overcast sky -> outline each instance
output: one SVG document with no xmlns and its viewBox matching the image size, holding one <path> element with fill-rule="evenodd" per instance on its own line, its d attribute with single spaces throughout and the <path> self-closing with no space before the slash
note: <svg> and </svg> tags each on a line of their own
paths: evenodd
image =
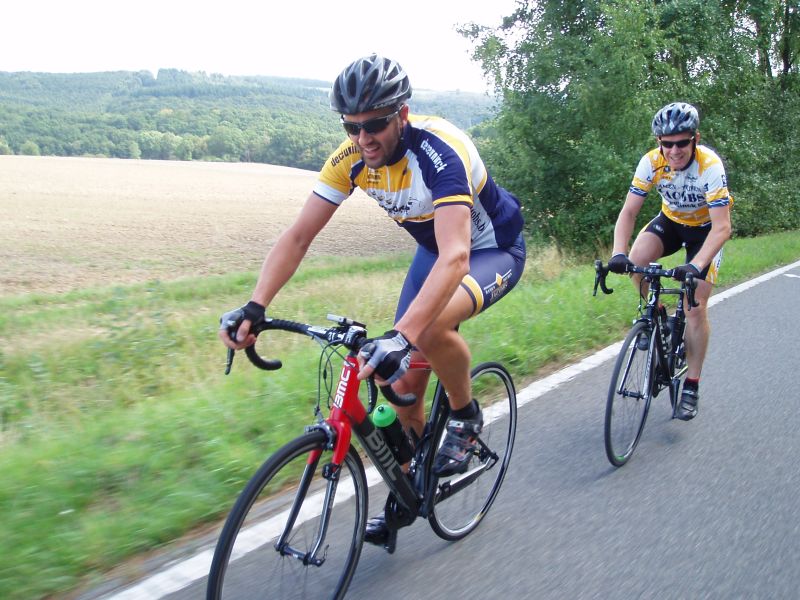
<svg viewBox="0 0 800 600">
<path fill-rule="evenodd" d="M 116 0 L 6 0 L 0 12 L 0 71 L 89 72 L 119 70 L 148 70 L 155 74 L 160 67 L 229 75 L 270 75 L 331 80 L 354 59 L 375 51 L 399 61 L 409 74 L 413 87 L 440 90 L 488 91 L 479 67 L 469 57 L 470 42 L 455 32 L 456 25 L 472 22 L 495 27 L 514 10 L 515 0 L 418 0 L 339 3 L 316 0 L 138 0 L 127 2 Z"/>
</svg>

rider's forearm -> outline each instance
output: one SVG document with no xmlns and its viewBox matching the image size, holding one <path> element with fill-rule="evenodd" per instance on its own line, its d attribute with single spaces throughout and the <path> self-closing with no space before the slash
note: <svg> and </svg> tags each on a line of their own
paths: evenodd
<svg viewBox="0 0 800 600">
<path fill-rule="evenodd" d="M 278 240 L 268 254 L 263 263 L 257 283 L 250 299 L 266 307 L 271 303 L 274 297 L 292 276 L 301 262 L 307 251 L 309 245 L 296 238 L 289 229 Z"/>
<path fill-rule="evenodd" d="M 420 334 L 428 328 L 445 308 L 457 290 L 462 280 L 469 272 L 469 250 L 448 255 L 440 255 L 427 277 L 417 296 L 412 302 L 406 312 L 395 325 L 395 329 L 401 332 L 411 343 L 415 343 Z"/>
<path fill-rule="evenodd" d="M 311 193 L 294 223 L 282 233 L 262 264 L 260 275 L 252 295 L 252 300 L 266 307 L 270 304 L 274 297 L 295 272 L 317 234 L 329 221 L 337 207 L 313 193 Z"/>
<path fill-rule="evenodd" d="M 411 343 L 415 343 L 422 334 L 438 317 L 452 299 L 464 277 L 469 273 L 469 261 L 471 249 L 471 220 L 469 207 L 459 204 L 436 208 L 435 233 L 439 254 L 433 266 L 415 299 L 411 303 L 406 312 L 395 325 L 395 329 L 403 333 Z"/>
<path fill-rule="evenodd" d="M 636 219 L 643 203 L 643 198 L 629 192 L 615 224 L 613 249 L 612 254 L 623 253 L 628 255 L 629 249 L 629 243 L 635 224 Z"/>
<path fill-rule="evenodd" d="M 691 262 L 701 271 L 707 267 L 713 260 L 724 244 L 731 236 L 731 230 L 730 226 L 718 225 L 712 225 L 711 230 L 702 246 Z"/>
<path fill-rule="evenodd" d="M 612 254 L 622 253 L 627 255 L 629 251 L 628 244 L 634 227 L 635 217 L 632 218 L 626 211 L 622 211 L 617 220 L 614 231 L 614 240 Z"/>
</svg>

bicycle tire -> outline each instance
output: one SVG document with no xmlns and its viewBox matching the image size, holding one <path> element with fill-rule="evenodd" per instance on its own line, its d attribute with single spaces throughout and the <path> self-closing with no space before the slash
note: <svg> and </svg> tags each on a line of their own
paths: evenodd
<svg viewBox="0 0 800 600">
<path fill-rule="evenodd" d="M 639 443 L 649 410 L 653 387 L 655 340 L 648 323 L 639 320 L 632 328 L 624 340 L 613 370 L 607 399 L 604 428 L 605 449 L 608 460 L 616 467 L 620 467 L 627 463 Z M 649 342 L 647 350 L 637 348 L 637 339 L 642 332 L 649 336 Z"/>
<path fill-rule="evenodd" d="M 253 598 L 343 598 L 352 579 L 361 553 L 367 512 L 368 490 L 363 464 L 352 445 L 342 464 L 330 521 L 324 541 L 316 556 L 325 558 L 321 565 L 308 564 L 294 555 L 283 553 L 276 549 L 276 540 L 284 530 L 294 497 L 300 498 L 301 512 L 295 520 L 288 541 L 293 549 L 302 554 L 310 551 L 318 529 L 327 481 L 322 475 L 323 468 L 330 463 L 331 451 L 326 448 L 328 437 L 323 431 L 314 430 L 286 444 L 271 456 L 253 476 L 237 500 L 224 525 L 213 556 L 207 586 L 207 600 L 245 600 Z M 311 480 L 304 490 L 300 492 L 306 472 Z M 315 451 L 320 453 L 316 461 L 308 459 Z"/>
<path fill-rule="evenodd" d="M 483 412 L 484 424 L 480 439 L 491 451 L 491 455 L 483 446 L 471 459 L 467 471 L 463 474 L 439 480 L 435 490 L 436 496 L 429 519 L 430 526 L 439 537 L 452 541 L 462 539 L 479 525 L 496 499 L 509 466 L 514 443 L 517 420 L 516 392 L 512 378 L 506 369 L 499 363 L 482 363 L 474 368 L 471 373 L 473 392 L 479 400 Z M 444 439 L 449 411 L 445 412 L 436 425 L 433 448 L 438 449 Z M 429 468 L 436 452 L 432 452 Z M 453 493 L 446 497 L 448 491 Z"/>
</svg>

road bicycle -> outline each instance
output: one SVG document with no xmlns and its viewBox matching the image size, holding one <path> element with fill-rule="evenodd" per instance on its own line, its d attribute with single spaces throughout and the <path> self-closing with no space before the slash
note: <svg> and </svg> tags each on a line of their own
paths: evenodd
<svg viewBox="0 0 800 600">
<path fill-rule="evenodd" d="M 261 598 L 343 598 L 350 584 L 361 553 L 368 508 L 368 479 L 361 453 L 375 466 L 373 480 L 383 480 L 390 492 L 384 508 L 391 534 L 386 549 L 393 553 L 397 529 L 410 525 L 417 517 L 426 518 L 435 533 L 445 540 L 460 540 L 478 527 L 496 498 L 510 463 L 518 418 L 514 380 L 502 365 L 490 361 L 472 369 L 473 392 L 480 401 L 484 417 L 484 427 L 465 473 L 439 479 L 432 472 L 433 459 L 444 438 L 450 409 L 444 388 L 437 380 L 423 434 L 413 440 L 413 458 L 404 472 L 382 430 L 370 418 L 377 401 L 376 383 L 367 378 L 367 405 L 359 398 L 357 352 L 368 341 L 366 327 L 350 318 L 328 315 L 334 326 L 319 326 L 269 318 L 251 327 L 254 333 L 277 329 L 309 336 L 321 344 L 315 423 L 306 427 L 304 433 L 272 454 L 249 481 L 227 517 L 214 552 L 207 585 L 207 600 Z M 245 350 L 249 360 L 259 368 L 273 370 L 281 366 L 280 361 L 263 359 L 253 345 Z M 392 403 L 406 407 L 416 401 L 413 395 L 399 396 L 388 387 L 379 388 Z M 342 370 L 335 379 L 333 358 L 342 358 Z M 431 369 L 427 363 L 412 361 L 411 369 Z M 229 351 L 227 373 L 233 359 L 233 351 Z M 359 443 L 361 452 L 353 444 L 353 436 Z"/>
<path fill-rule="evenodd" d="M 660 263 L 650 263 L 646 268 L 628 264 L 626 273 L 642 274 L 642 284 L 649 287 L 646 301 L 639 295 L 638 317 L 624 340 L 613 370 L 606 405 L 604 435 L 606 455 L 613 466 L 621 467 L 630 459 L 641 437 L 652 399 L 667 387 L 674 419 L 678 408 L 680 388 L 687 369 L 684 338 L 686 310 L 698 306 L 693 296 L 698 282 L 688 273 L 679 288 L 667 288 L 662 285 L 662 278 L 674 279 L 672 270 L 664 270 Z M 606 295 L 614 291 L 606 286 L 607 267 L 598 259 L 595 266 L 594 296 L 599 286 Z M 675 312 L 670 317 L 661 301 L 661 295 L 673 295 L 677 297 Z M 684 298 L 688 304 L 684 311 Z"/>
</svg>

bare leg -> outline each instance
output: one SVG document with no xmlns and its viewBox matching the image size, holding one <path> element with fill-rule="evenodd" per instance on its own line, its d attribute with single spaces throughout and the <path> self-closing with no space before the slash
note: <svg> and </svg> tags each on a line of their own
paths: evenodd
<svg viewBox="0 0 800 600">
<path fill-rule="evenodd" d="M 467 344 L 456 329 L 459 324 L 471 316 L 473 309 L 472 301 L 466 291 L 459 287 L 446 308 L 434 322 L 417 341 L 417 345 L 427 358 L 448 394 L 451 408 L 455 410 L 466 407 L 472 401 L 470 373 L 471 354 Z"/>
<path fill-rule="evenodd" d="M 642 232 L 635 240 L 629 256 L 630 260 L 638 266 L 646 266 L 651 262 L 655 261 L 663 255 L 664 249 L 662 241 L 656 235 L 649 232 Z M 647 284 L 641 286 L 642 275 L 634 273 L 631 277 L 632 282 L 637 291 L 639 291 L 643 297 L 647 297 L 648 288 Z"/>
<path fill-rule="evenodd" d="M 695 299 L 700 306 L 687 310 L 687 324 L 685 334 L 685 341 L 687 357 L 687 378 L 699 379 L 707 349 L 710 335 L 710 324 L 708 318 L 707 305 L 713 286 L 705 281 L 699 281 L 695 294 Z"/>
<path fill-rule="evenodd" d="M 418 350 L 412 354 L 412 360 L 428 360 L 448 394 L 451 408 L 458 409 L 467 406 L 472 400 L 470 375 L 469 375 L 471 356 L 468 346 L 456 329 L 459 324 L 471 316 L 473 309 L 472 301 L 464 290 L 459 288 L 448 305 L 434 322 L 417 341 Z M 424 394 L 428 383 L 430 373 L 422 370 L 410 370 L 394 386 L 395 391 L 401 394 L 413 393 L 418 399 L 414 406 L 408 407 L 395 407 L 402 424 L 408 428 L 413 428 L 417 434 L 421 434 L 424 426 L 425 418 Z"/>
<path fill-rule="evenodd" d="M 401 422 L 408 429 L 413 429 L 418 436 L 422 436 L 425 420 L 425 405 L 424 396 L 431 372 L 419 369 L 414 369 L 409 371 L 392 387 L 398 394 L 405 395 L 411 393 L 416 396 L 417 401 L 414 405 L 407 407 L 394 406 Z M 412 354 L 411 361 L 422 361 L 427 359 L 416 349 Z"/>
</svg>

